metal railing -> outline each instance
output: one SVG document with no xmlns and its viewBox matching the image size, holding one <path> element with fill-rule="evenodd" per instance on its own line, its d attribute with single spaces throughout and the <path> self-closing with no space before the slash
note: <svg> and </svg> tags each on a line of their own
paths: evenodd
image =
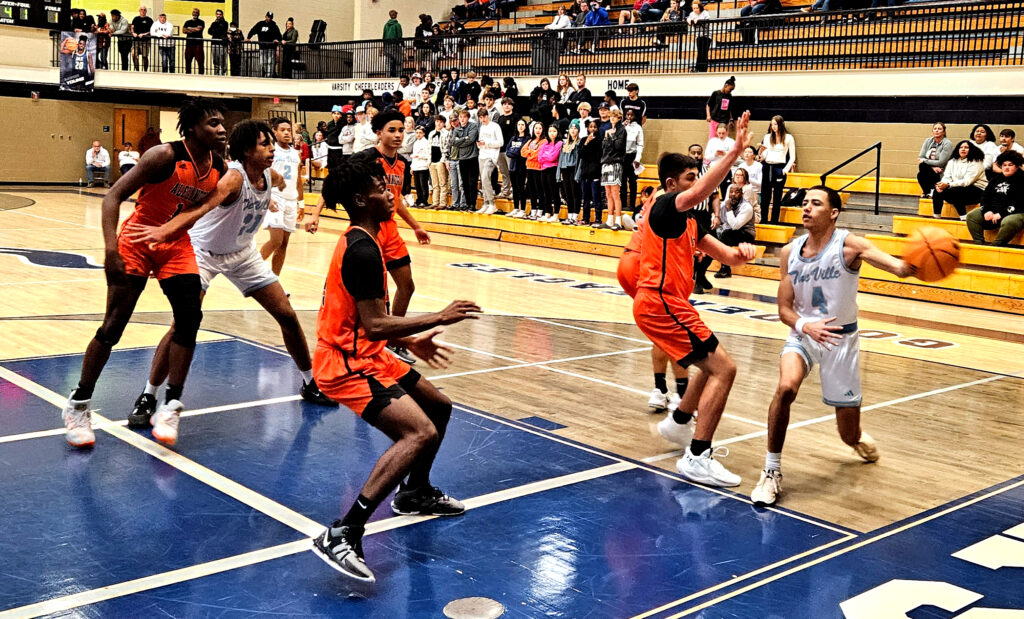
<svg viewBox="0 0 1024 619">
<path fill-rule="evenodd" d="M 550 31 L 538 29 L 503 32 L 472 32 L 421 40 L 331 42 L 283 47 L 279 45 L 177 38 L 143 41 L 110 41 L 106 64 L 99 53 L 97 67 L 113 70 L 148 70 L 152 72 L 201 73 L 305 79 L 390 79 L 417 71 L 475 70 L 492 76 L 547 75 L 579 71 L 630 75 L 667 73 L 802 70 L 832 70 L 895 67 L 1003 65 L 1024 65 L 1024 0 L 922 4 L 816 13 L 789 12 L 743 18 L 710 19 L 693 26 L 680 22 L 658 22 Z M 59 62 L 59 38 L 54 39 L 54 66 Z"/>
<path fill-rule="evenodd" d="M 868 147 L 827 171 L 820 176 L 820 181 L 822 185 L 827 185 L 828 176 L 870 152 L 875 150 L 875 166 L 843 186 L 836 191 L 841 192 L 865 177 L 874 172 L 875 176 L 874 201 L 874 214 L 879 215 L 880 177 L 880 171 L 882 142 L 880 141 Z"/>
</svg>

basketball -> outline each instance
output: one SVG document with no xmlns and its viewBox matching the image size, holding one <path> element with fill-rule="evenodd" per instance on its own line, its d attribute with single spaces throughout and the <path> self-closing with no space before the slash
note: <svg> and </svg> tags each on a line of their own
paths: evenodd
<svg viewBox="0 0 1024 619">
<path fill-rule="evenodd" d="M 960 244 L 954 237 L 947 232 L 937 227 L 924 227 L 914 231 L 910 236 L 903 257 L 905 261 L 918 269 L 915 277 L 926 282 L 934 282 L 942 280 L 951 275 L 960 263 Z"/>
</svg>

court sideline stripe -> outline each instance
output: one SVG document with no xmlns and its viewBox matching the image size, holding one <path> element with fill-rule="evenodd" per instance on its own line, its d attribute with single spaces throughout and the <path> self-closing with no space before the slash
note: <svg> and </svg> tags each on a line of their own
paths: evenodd
<svg viewBox="0 0 1024 619">
<path fill-rule="evenodd" d="M 0 619 L 35 617 L 70 610 L 74 608 L 134 594 L 256 564 L 265 562 L 304 552 L 311 548 L 311 539 L 303 539 L 220 559 L 52 599 L 0 612 Z M 464 501 L 467 511 L 477 509 L 501 502 L 595 479 L 637 468 L 635 464 L 624 462 L 617 463 L 543 480 L 474 497 Z M 391 530 L 439 518 L 435 516 L 400 516 L 372 522 L 366 525 L 365 537 Z M 317 534 L 323 531 L 323 526 L 319 524 Z"/>
</svg>

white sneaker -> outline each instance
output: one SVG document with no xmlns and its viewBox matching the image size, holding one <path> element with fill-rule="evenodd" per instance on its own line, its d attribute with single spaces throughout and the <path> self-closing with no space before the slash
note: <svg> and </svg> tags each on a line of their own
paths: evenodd
<svg viewBox="0 0 1024 619">
<path fill-rule="evenodd" d="M 650 408 L 656 411 L 662 411 L 666 409 L 668 400 L 668 395 L 657 388 L 654 388 L 651 393 L 648 404 Z"/>
<path fill-rule="evenodd" d="M 69 398 L 62 412 L 62 416 L 66 429 L 66 440 L 71 446 L 79 448 L 93 446 L 95 441 L 95 436 L 91 426 L 91 411 L 88 400 L 78 401 Z"/>
<path fill-rule="evenodd" d="M 492 204 L 488 206 L 484 212 L 484 214 L 489 215 L 495 214 L 497 210 L 496 204 Z"/>
<path fill-rule="evenodd" d="M 681 397 L 676 393 L 672 392 L 668 398 L 667 409 L 670 415 L 676 411 L 681 401 Z"/>
<path fill-rule="evenodd" d="M 660 435 L 666 440 L 674 444 L 685 448 L 689 446 L 692 439 L 695 427 L 695 423 L 693 419 L 685 424 L 679 424 L 675 422 L 671 413 L 664 419 L 658 423 L 657 428 Z"/>
<path fill-rule="evenodd" d="M 727 470 L 719 461 L 714 458 L 716 454 L 726 458 L 729 452 L 726 447 L 711 447 L 699 456 L 694 456 L 688 448 L 683 456 L 676 463 L 677 471 L 687 480 L 711 486 L 722 487 L 731 487 L 738 486 L 741 482 L 741 478 Z"/>
<path fill-rule="evenodd" d="M 875 462 L 881 457 L 876 443 L 870 435 L 862 430 L 860 440 L 857 444 L 853 446 L 855 452 L 865 461 L 869 463 Z"/>
<path fill-rule="evenodd" d="M 172 400 L 160 406 L 157 411 L 151 418 L 151 423 L 153 427 L 152 434 L 156 440 L 168 446 L 173 446 L 177 440 L 180 415 L 184 408 L 182 403 L 177 400 Z"/>
<path fill-rule="evenodd" d="M 762 507 L 774 505 L 782 491 L 781 486 L 782 475 L 780 471 L 772 469 L 767 469 L 762 471 L 759 481 L 751 494 L 751 499 L 754 505 L 758 507 Z"/>
</svg>

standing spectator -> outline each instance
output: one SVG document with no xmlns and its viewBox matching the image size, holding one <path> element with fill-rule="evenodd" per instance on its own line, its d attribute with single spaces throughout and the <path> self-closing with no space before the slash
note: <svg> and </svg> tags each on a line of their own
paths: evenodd
<svg viewBox="0 0 1024 619">
<path fill-rule="evenodd" d="M 268 11 L 263 21 L 256 23 L 247 34 L 246 39 L 250 41 L 256 36 L 259 42 L 261 63 L 262 77 L 271 78 L 276 76 L 277 50 L 282 38 L 282 34 L 277 24 L 273 21 L 274 13 Z"/>
<path fill-rule="evenodd" d="M 150 32 L 152 37 L 157 40 L 157 44 L 161 59 L 161 70 L 165 73 L 175 73 L 175 51 L 173 37 L 174 29 L 173 25 L 167 21 L 166 15 L 162 13 L 158 17 L 158 21 L 152 27 Z"/>
<path fill-rule="evenodd" d="M 443 116 L 434 116 L 434 130 L 429 134 L 431 162 L 429 168 L 429 172 L 432 189 L 432 198 L 431 202 L 434 209 L 442 209 L 446 206 L 449 192 L 449 177 L 443 154 L 443 146 L 449 140 L 447 122 Z"/>
<path fill-rule="evenodd" d="M 996 162 L 1002 172 L 1002 176 L 990 181 L 981 199 L 981 207 L 968 213 L 966 218 L 967 226 L 974 242 L 983 245 L 988 244 L 984 235 L 984 230 L 999 230 L 992 244 L 998 246 L 1007 246 L 1024 228 L 1024 175 L 1020 170 L 1024 163 L 1024 156 L 1009 148 L 997 157 Z"/>
<path fill-rule="evenodd" d="M 433 38 L 435 33 L 433 20 L 431 16 L 427 14 L 419 14 L 420 21 L 414 32 L 414 38 L 415 60 L 417 68 L 425 69 L 430 72 L 433 67 L 432 62 Z"/>
<path fill-rule="evenodd" d="M 470 122 L 470 112 L 467 108 L 459 111 L 459 126 L 453 132 L 451 142 L 453 151 L 459 162 L 459 171 L 464 197 L 464 206 L 462 210 L 470 211 L 475 209 L 477 201 L 477 185 L 479 178 L 479 123 Z"/>
<path fill-rule="evenodd" d="M 208 35 L 212 39 L 211 46 L 213 66 L 213 71 L 215 75 L 223 76 L 227 74 L 226 51 L 226 47 L 228 39 L 229 26 L 227 22 L 224 18 L 224 12 L 219 9 L 215 11 L 215 19 L 208 28 Z"/>
<path fill-rule="evenodd" d="M 384 45 L 383 51 L 388 63 L 388 73 L 389 77 L 395 78 L 399 77 L 403 63 L 403 57 L 404 51 L 402 43 L 403 34 L 401 26 L 397 19 L 398 13 L 396 10 L 392 10 L 388 12 L 390 18 L 385 24 L 383 28 L 382 39 Z"/>
<path fill-rule="evenodd" d="M 131 142 L 125 142 L 122 149 L 118 154 L 119 169 L 122 176 L 126 174 L 132 168 L 137 165 L 140 158 L 139 152 L 134 150 Z"/>
<path fill-rule="evenodd" d="M 635 214 L 637 205 L 638 171 L 641 166 L 644 144 L 644 132 L 641 124 L 637 119 L 637 112 L 635 108 L 629 108 L 626 112 L 622 128 L 626 135 L 625 152 L 623 163 L 623 182 L 620 189 L 620 201 L 626 213 Z"/>
<path fill-rule="evenodd" d="M 242 72 L 242 56 L 245 37 L 243 33 L 236 22 L 230 22 L 228 31 L 230 72 L 230 76 L 240 76 Z"/>
<path fill-rule="evenodd" d="M 149 71 L 149 60 L 151 32 L 154 23 L 152 18 L 148 17 L 148 9 L 144 6 L 140 6 L 139 11 L 139 15 L 133 19 L 130 30 L 133 38 L 133 62 L 134 68 L 137 72 L 140 67 L 139 59 L 141 58 L 143 71 Z"/>
<path fill-rule="evenodd" d="M 130 25 L 127 20 L 123 18 L 121 12 L 114 8 L 111 12 L 111 17 L 110 26 L 112 38 L 116 43 L 118 53 L 121 59 L 121 70 L 125 71 L 129 70 L 129 57 L 132 45 Z"/>
<path fill-rule="evenodd" d="M 567 75 L 563 73 L 558 76 L 556 90 L 559 96 L 559 102 L 563 104 L 571 104 L 572 100 L 572 96 L 575 92 L 575 89 L 572 85 L 570 80 Z"/>
<path fill-rule="evenodd" d="M 600 193 L 600 186 L 602 141 L 598 134 L 598 128 L 599 122 L 595 119 L 590 119 L 585 125 L 588 134 L 579 147 L 580 151 L 579 160 L 580 180 L 582 199 L 582 216 L 578 223 L 584 225 L 591 223 L 591 208 L 594 209 L 595 217 L 593 221 L 598 223 L 601 219 L 603 202 Z"/>
<path fill-rule="evenodd" d="M 544 211 L 544 200 L 543 187 L 541 179 L 541 169 L 538 157 L 541 147 L 545 140 L 543 135 L 544 127 L 541 123 L 535 121 L 530 124 L 530 131 L 531 139 L 521 148 L 521 156 L 525 159 L 527 174 L 526 183 L 527 191 L 530 201 L 530 209 L 526 218 L 532 220 L 538 220 Z"/>
<path fill-rule="evenodd" d="M 96 140 L 92 144 L 91 148 L 86 151 L 85 158 L 85 164 L 89 187 L 94 186 L 96 182 L 101 182 L 104 187 L 109 187 L 109 169 L 111 161 L 108 151 L 102 147 L 100 141 Z M 97 173 L 100 177 L 100 181 L 95 180 Z"/>
<path fill-rule="evenodd" d="M 162 143 L 162 142 L 154 127 L 149 126 L 140 141 L 139 148 L 140 156 L 145 154 L 149 149 Z"/>
<path fill-rule="evenodd" d="M 423 207 L 429 206 L 429 191 L 431 155 L 431 147 L 422 126 L 416 126 L 414 134 L 414 142 L 412 156 L 412 170 L 416 191 L 416 201 L 414 206 Z"/>
<path fill-rule="evenodd" d="M 726 80 L 722 88 L 713 92 L 708 99 L 706 105 L 706 119 L 709 124 L 709 140 L 717 135 L 717 128 L 719 124 L 731 124 L 733 120 L 733 115 L 730 108 L 732 95 L 736 81 L 734 76 Z"/>
<path fill-rule="evenodd" d="M 298 50 L 297 46 L 299 38 L 299 34 L 294 25 L 294 19 L 290 16 L 286 21 L 286 28 L 282 35 L 282 76 L 287 79 L 292 77 L 298 55 Z"/>
<path fill-rule="evenodd" d="M 735 247 L 742 243 L 754 243 L 756 232 L 753 207 L 744 197 L 742 187 L 737 185 L 731 185 L 720 208 L 719 223 L 717 234 L 720 241 L 729 247 Z M 715 278 L 726 278 L 731 277 L 731 269 L 728 265 L 722 264 Z"/>
<path fill-rule="evenodd" d="M 984 153 L 968 140 L 962 140 L 954 150 L 955 155 L 947 162 L 942 179 L 936 184 L 933 194 L 933 216 L 940 219 L 944 202 L 948 202 L 953 205 L 961 220 L 966 220 L 966 205 L 979 204 L 987 184 L 984 162 Z"/>
<path fill-rule="evenodd" d="M 646 112 L 647 107 L 645 101 L 639 97 L 639 86 L 634 83 L 627 84 L 627 98 L 622 100 L 620 108 L 624 117 L 630 110 L 634 110 L 635 122 L 641 126 L 645 124 L 647 119 Z"/>
<path fill-rule="evenodd" d="M 712 42 L 709 32 L 707 21 L 710 17 L 710 13 L 706 12 L 702 3 L 698 0 L 694 0 L 691 4 L 691 11 L 686 20 L 688 27 L 695 37 L 697 51 L 697 55 L 694 67 L 694 72 L 707 72 L 708 68 L 708 55 Z"/>
<path fill-rule="evenodd" d="M 781 200 L 788 174 L 795 164 L 796 151 L 794 138 L 787 132 L 783 116 L 776 115 L 772 118 L 768 134 L 764 138 L 760 148 L 760 158 L 763 163 L 762 170 L 762 188 L 760 201 L 761 221 L 774 224 L 778 223 L 781 211 Z"/>
<path fill-rule="evenodd" d="M 932 136 L 924 140 L 919 154 L 917 179 L 923 193 L 921 197 L 926 198 L 930 197 L 935 186 L 943 174 L 944 168 L 953 151 L 953 145 L 946 135 L 945 123 L 937 122 L 932 125 Z"/>
<path fill-rule="evenodd" d="M 479 127 L 477 145 L 479 149 L 480 182 L 483 195 L 483 206 L 476 212 L 482 214 L 495 214 L 497 210 L 495 199 L 495 193 L 491 178 L 497 170 L 499 152 L 503 149 L 504 141 L 501 130 L 497 123 L 492 121 L 489 112 L 482 107 L 478 112 L 479 118 Z"/>
<path fill-rule="evenodd" d="M 510 140 L 516 135 L 518 123 L 521 116 L 514 111 L 514 100 L 506 96 L 501 102 L 502 113 L 498 118 L 497 123 L 501 130 L 504 144 L 498 158 L 498 169 L 502 178 L 500 197 L 507 199 L 512 196 L 512 181 L 510 177 L 511 172 L 507 152 Z"/>
<path fill-rule="evenodd" d="M 109 69 L 108 56 L 111 45 L 111 39 L 112 27 L 108 22 L 105 13 L 98 13 L 95 29 L 97 57 L 96 69 Z"/>
<path fill-rule="evenodd" d="M 585 26 L 595 28 L 609 25 L 610 23 L 607 10 L 601 6 L 597 0 L 593 0 L 590 4 L 590 10 L 586 13 Z M 590 47 L 586 51 L 592 54 L 596 53 L 596 48 L 600 34 L 600 30 L 595 30 L 590 40 Z"/>
<path fill-rule="evenodd" d="M 185 70 L 186 74 L 191 74 L 191 67 L 193 58 L 196 62 L 199 75 L 205 74 L 205 58 L 203 46 L 203 34 L 205 30 L 205 24 L 204 20 L 200 19 L 200 11 L 197 7 L 192 10 L 192 19 L 186 21 L 182 27 L 182 31 L 186 37 L 184 60 L 185 60 Z"/>
<path fill-rule="evenodd" d="M 707 144 L 704 151 L 706 159 L 705 162 L 709 168 L 722 159 L 732 148 L 736 141 L 728 136 L 728 125 L 724 123 L 717 125 L 716 136 L 710 139 Z M 731 173 L 727 173 L 718 189 L 724 199 L 728 186 L 732 183 Z"/>
<path fill-rule="evenodd" d="M 589 104 L 592 96 L 590 91 L 586 84 L 586 74 L 580 73 L 576 78 L 576 86 L 574 91 L 570 94 L 569 99 L 570 109 L 578 109 L 579 105 L 583 103 Z"/>
<path fill-rule="evenodd" d="M 543 186 L 545 215 L 539 220 L 546 222 L 558 222 L 560 218 L 561 205 L 557 180 L 558 165 L 562 144 L 559 131 L 555 124 L 547 127 L 547 140 L 541 144 L 538 154 L 538 162 L 540 166 L 540 179 Z"/>
<path fill-rule="evenodd" d="M 529 140 L 526 121 L 519 117 L 515 125 L 515 132 L 508 141 L 504 153 L 507 159 L 509 171 L 513 209 L 509 216 L 515 218 L 523 218 L 526 213 L 526 162 L 522 155 L 522 150 Z"/>
<path fill-rule="evenodd" d="M 579 173 L 580 133 L 579 125 L 570 125 L 567 136 L 562 145 L 558 163 L 558 179 L 567 208 L 568 216 L 563 223 L 569 225 L 576 225 L 579 220 L 579 214 L 581 203 L 581 197 L 580 184 L 578 178 Z"/>
<path fill-rule="evenodd" d="M 622 203 L 620 194 L 623 176 L 623 163 L 625 155 L 626 139 L 626 132 L 621 125 L 622 113 L 619 109 L 609 111 L 610 126 L 605 132 L 602 145 L 601 170 L 601 183 L 605 191 L 607 210 L 606 221 L 602 224 L 595 224 L 595 227 L 617 230 L 622 230 Z"/>
</svg>

